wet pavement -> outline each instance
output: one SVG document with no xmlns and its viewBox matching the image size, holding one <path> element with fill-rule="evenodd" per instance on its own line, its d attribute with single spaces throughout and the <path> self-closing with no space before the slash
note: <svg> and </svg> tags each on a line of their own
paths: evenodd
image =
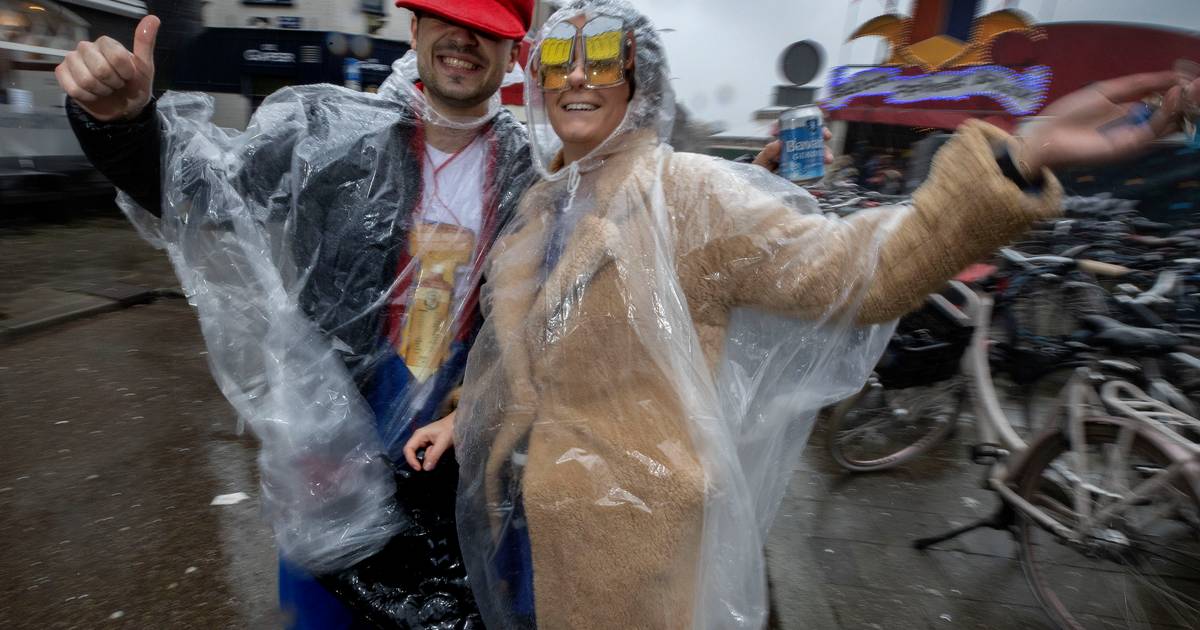
<svg viewBox="0 0 1200 630">
<path fill-rule="evenodd" d="M 197 325 L 188 304 L 180 301 L 111 313 L 38 335 L 0 349 L 5 440 L 0 445 L 0 575 L 0 628 L 95 627 L 107 622 L 126 627 L 263 627 L 273 608 L 274 579 L 270 536 L 253 501 L 230 506 L 210 506 L 215 495 L 241 491 L 257 493 L 253 443 L 230 432 L 236 422 L 208 375 Z"/>
<path fill-rule="evenodd" d="M 1017 547 L 1008 534 L 984 528 L 922 552 L 911 547 L 914 539 L 935 535 L 990 515 L 997 504 L 995 495 L 981 488 L 985 469 L 966 460 L 967 443 L 973 431 L 965 424 L 952 440 L 906 466 L 885 473 L 858 475 L 843 472 L 826 452 L 824 435 L 819 426 L 798 467 L 770 537 L 768 550 L 778 628 L 785 630 L 838 629 L 900 630 L 935 629 L 1007 630 L 1016 628 L 1038 630 L 1053 628 L 1042 612 L 1025 581 L 1016 555 Z"/>
<path fill-rule="evenodd" d="M 236 420 L 211 380 L 195 316 L 183 299 L 164 299 L 71 322 L 0 342 L 0 507 L 0 628 L 278 628 L 275 600 L 275 557 L 269 531 L 260 518 L 252 439 L 234 434 Z M 1050 628 L 1022 577 L 1015 546 L 1003 532 L 978 531 L 923 553 L 911 548 L 911 539 L 940 532 L 990 513 L 996 499 L 980 487 L 984 469 L 966 462 L 964 443 L 952 442 L 908 466 L 882 475 L 844 475 L 827 456 L 819 428 L 796 473 L 768 543 L 776 627 L 788 630 L 962 628 L 967 629 Z M 164 256 L 145 245 L 119 217 L 102 217 L 0 232 L 0 311 L 19 318 L 12 305 L 32 290 L 71 293 L 82 280 L 167 288 L 175 283 Z M 250 499 L 233 505 L 210 505 L 215 496 L 245 491 Z"/>
<path fill-rule="evenodd" d="M 176 300 L 109 313 L 30 336 L 0 350 L 0 378 L 7 439 L 0 444 L 0 571 L 0 628 L 133 626 L 138 627 L 274 627 L 274 561 L 269 532 L 258 515 L 253 441 L 233 435 L 236 420 L 210 379 L 195 318 L 185 302 Z M 1012 545 L 1002 533 L 981 530 L 925 554 L 911 549 L 910 541 L 986 514 L 994 499 L 977 484 L 982 473 L 948 446 L 912 467 L 881 475 L 847 477 L 824 454 L 819 434 L 799 467 L 768 544 L 779 628 L 1048 628 L 1022 578 Z M 245 491 L 251 500 L 229 506 L 209 506 L 214 496 Z"/>
<path fill-rule="evenodd" d="M 0 442 L 0 616 L 0 628 L 199 628 L 276 626 L 274 556 L 269 532 L 258 513 L 253 441 L 233 434 L 237 422 L 209 376 L 195 314 L 183 300 L 171 300 L 101 315 L 22 337 L 0 346 L 0 416 L 6 439 Z M 160 287 L 175 283 L 163 256 L 142 243 L 119 218 L 94 218 L 66 225 L 31 228 L 0 233 L 0 306 L 17 303 L 12 296 L 68 288 L 82 280 L 134 282 Z M 215 495 L 247 491 L 252 500 L 229 506 L 210 506 Z"/>
<path fill-rule="evenodd" d="M 115 208 L 107 211 L 91 211 L 74 220 L 55 223 L 0 224 L 0 303 L 0 313 L 12 314 L 6 307 L 13 303 L 15 297 L 35 288 L 69 290 L 90 285 L 115 282 L 153 288 L 177 286 L 177 282 L 164 254 L 147 245 Z"/>
</svg>

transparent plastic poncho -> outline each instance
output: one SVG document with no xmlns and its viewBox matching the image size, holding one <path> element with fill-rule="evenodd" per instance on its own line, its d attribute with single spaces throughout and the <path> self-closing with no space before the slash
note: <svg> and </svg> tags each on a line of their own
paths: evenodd
<svg viewBox="0 0 1200 630">
<path fill-rule="evenodd" d="M 283 557 L 318 574 L 346 568 L 380 550 L 402 524 L 392 507 L 394 483 L 389 461 L 403 463 L 402 448 L 413 427 L 441 416 L 450 390 L 458 384 L 471 336 L 484 252 L 531 180 L 526 133 L 494 96 L 484 117 L 472 120 L 450 119 L 431 107 L 417 84 L 417 57 L 412 53 L 399 60 L 378 94 L 359 93 L 327 84 L 286 88 L 265 99 L 243 133 L 214 126 L 212 98 L 196 93 L 168 93 L 158 103 L 164 181 L 161 220 L 123 194 L 118 201 L 146 238 L 167 250 L 191 304 L 197 309 L 213 375 L 225 396 L 259 441 L 262 504 Z M 474 234 L 437 233 L 422 216 L 424 131 L 434 124 L 478 135 L 474 141 L 486 145 L 482 216 Z"/>
<path fill-rule="evenodd" d="M 880 304 L 879 253 L 909 210 L 903 206 L 862 212 L 846 220 L 822 215 L 809 193 L 757 167 L 672 150 L 667 144 L 675 109 L 663 44 L 649 21 L 623 0 L 570 3 L 552 17 L 541 33 L 577 15 L 620 17 L 636 39 L 636 88 L 621 126 L 590 154 L 564 168 L 548 113 L 559 95 L 540 92 L 532 67 L 525 87 L 533 154 L 543 179 L 532 187 L 488 257 L 483 299 L 486 321 L 472 351 L 456 427 L 456 450 L 460 464 L 459 531 L 473 587 L 488 628 L 761 628 L 768 609 L 763 542 L 819 410 L 861 387 L 885 346 L 896 311 Z"/>
</svg>

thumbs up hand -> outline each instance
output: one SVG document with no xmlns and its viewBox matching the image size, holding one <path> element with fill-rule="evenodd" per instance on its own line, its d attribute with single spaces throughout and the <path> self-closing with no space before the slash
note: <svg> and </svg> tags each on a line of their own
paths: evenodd
<svg viewBox="0 0 1200 630">
<path fill-rule="evenodd" d="M 138 24 L 135 36 L 133 53 L 111 37 L 104 36 L 94 42 L 82 40 L 54 71 L 61 88 L 86 112 L 98 120 L 106 122 L 136 118 L 150 101 L 154 76 L 154 51 L 160 20 L 154 16 L 147 16 Z"/>
</svg>

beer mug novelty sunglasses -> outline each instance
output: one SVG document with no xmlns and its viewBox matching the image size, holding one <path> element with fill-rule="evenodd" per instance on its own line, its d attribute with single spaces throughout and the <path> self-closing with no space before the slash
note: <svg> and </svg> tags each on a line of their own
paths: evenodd
<svg viewBox="0 0 1200 630">
<path fill-rule="evenodd" d="M 541 89 L 548 92 L 561 92 L 570 89 L 569 77 L 581 57 L 586 80 L 585 89 L 598 89 L 618 86 L 626 81 L 626 72 L 632 41 L 627 36 L 625 24 L 621 19 L 608 16 L 597 16 L 579 28 L 566 22 L 554 26 L 543 40 L 538 57 L 538 82 Z"/>
</svg>

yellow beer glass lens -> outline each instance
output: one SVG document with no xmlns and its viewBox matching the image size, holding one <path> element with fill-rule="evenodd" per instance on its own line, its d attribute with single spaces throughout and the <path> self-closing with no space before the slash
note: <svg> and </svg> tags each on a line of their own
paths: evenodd
<svg viewBox="0 0 1200 630">
<path fill-rule="evenodd" d="M 599 62 L 614 61 L 619 59 L 621 53 L 622 33 L 618 31 L 612 31 L 586 37 L 585 42 L 586 57 L 589 62 Z"/>
<path fill-rule="evenodd" d="M 548 38 L 542 42 L 540 57 L 540 62 L 543 67 L 554 66 L 563 66 L 568 65 L 571 59 L 571 55 L 574 39 L 572 38 L 561 39 L 557 38 Z"/>
</svg>

